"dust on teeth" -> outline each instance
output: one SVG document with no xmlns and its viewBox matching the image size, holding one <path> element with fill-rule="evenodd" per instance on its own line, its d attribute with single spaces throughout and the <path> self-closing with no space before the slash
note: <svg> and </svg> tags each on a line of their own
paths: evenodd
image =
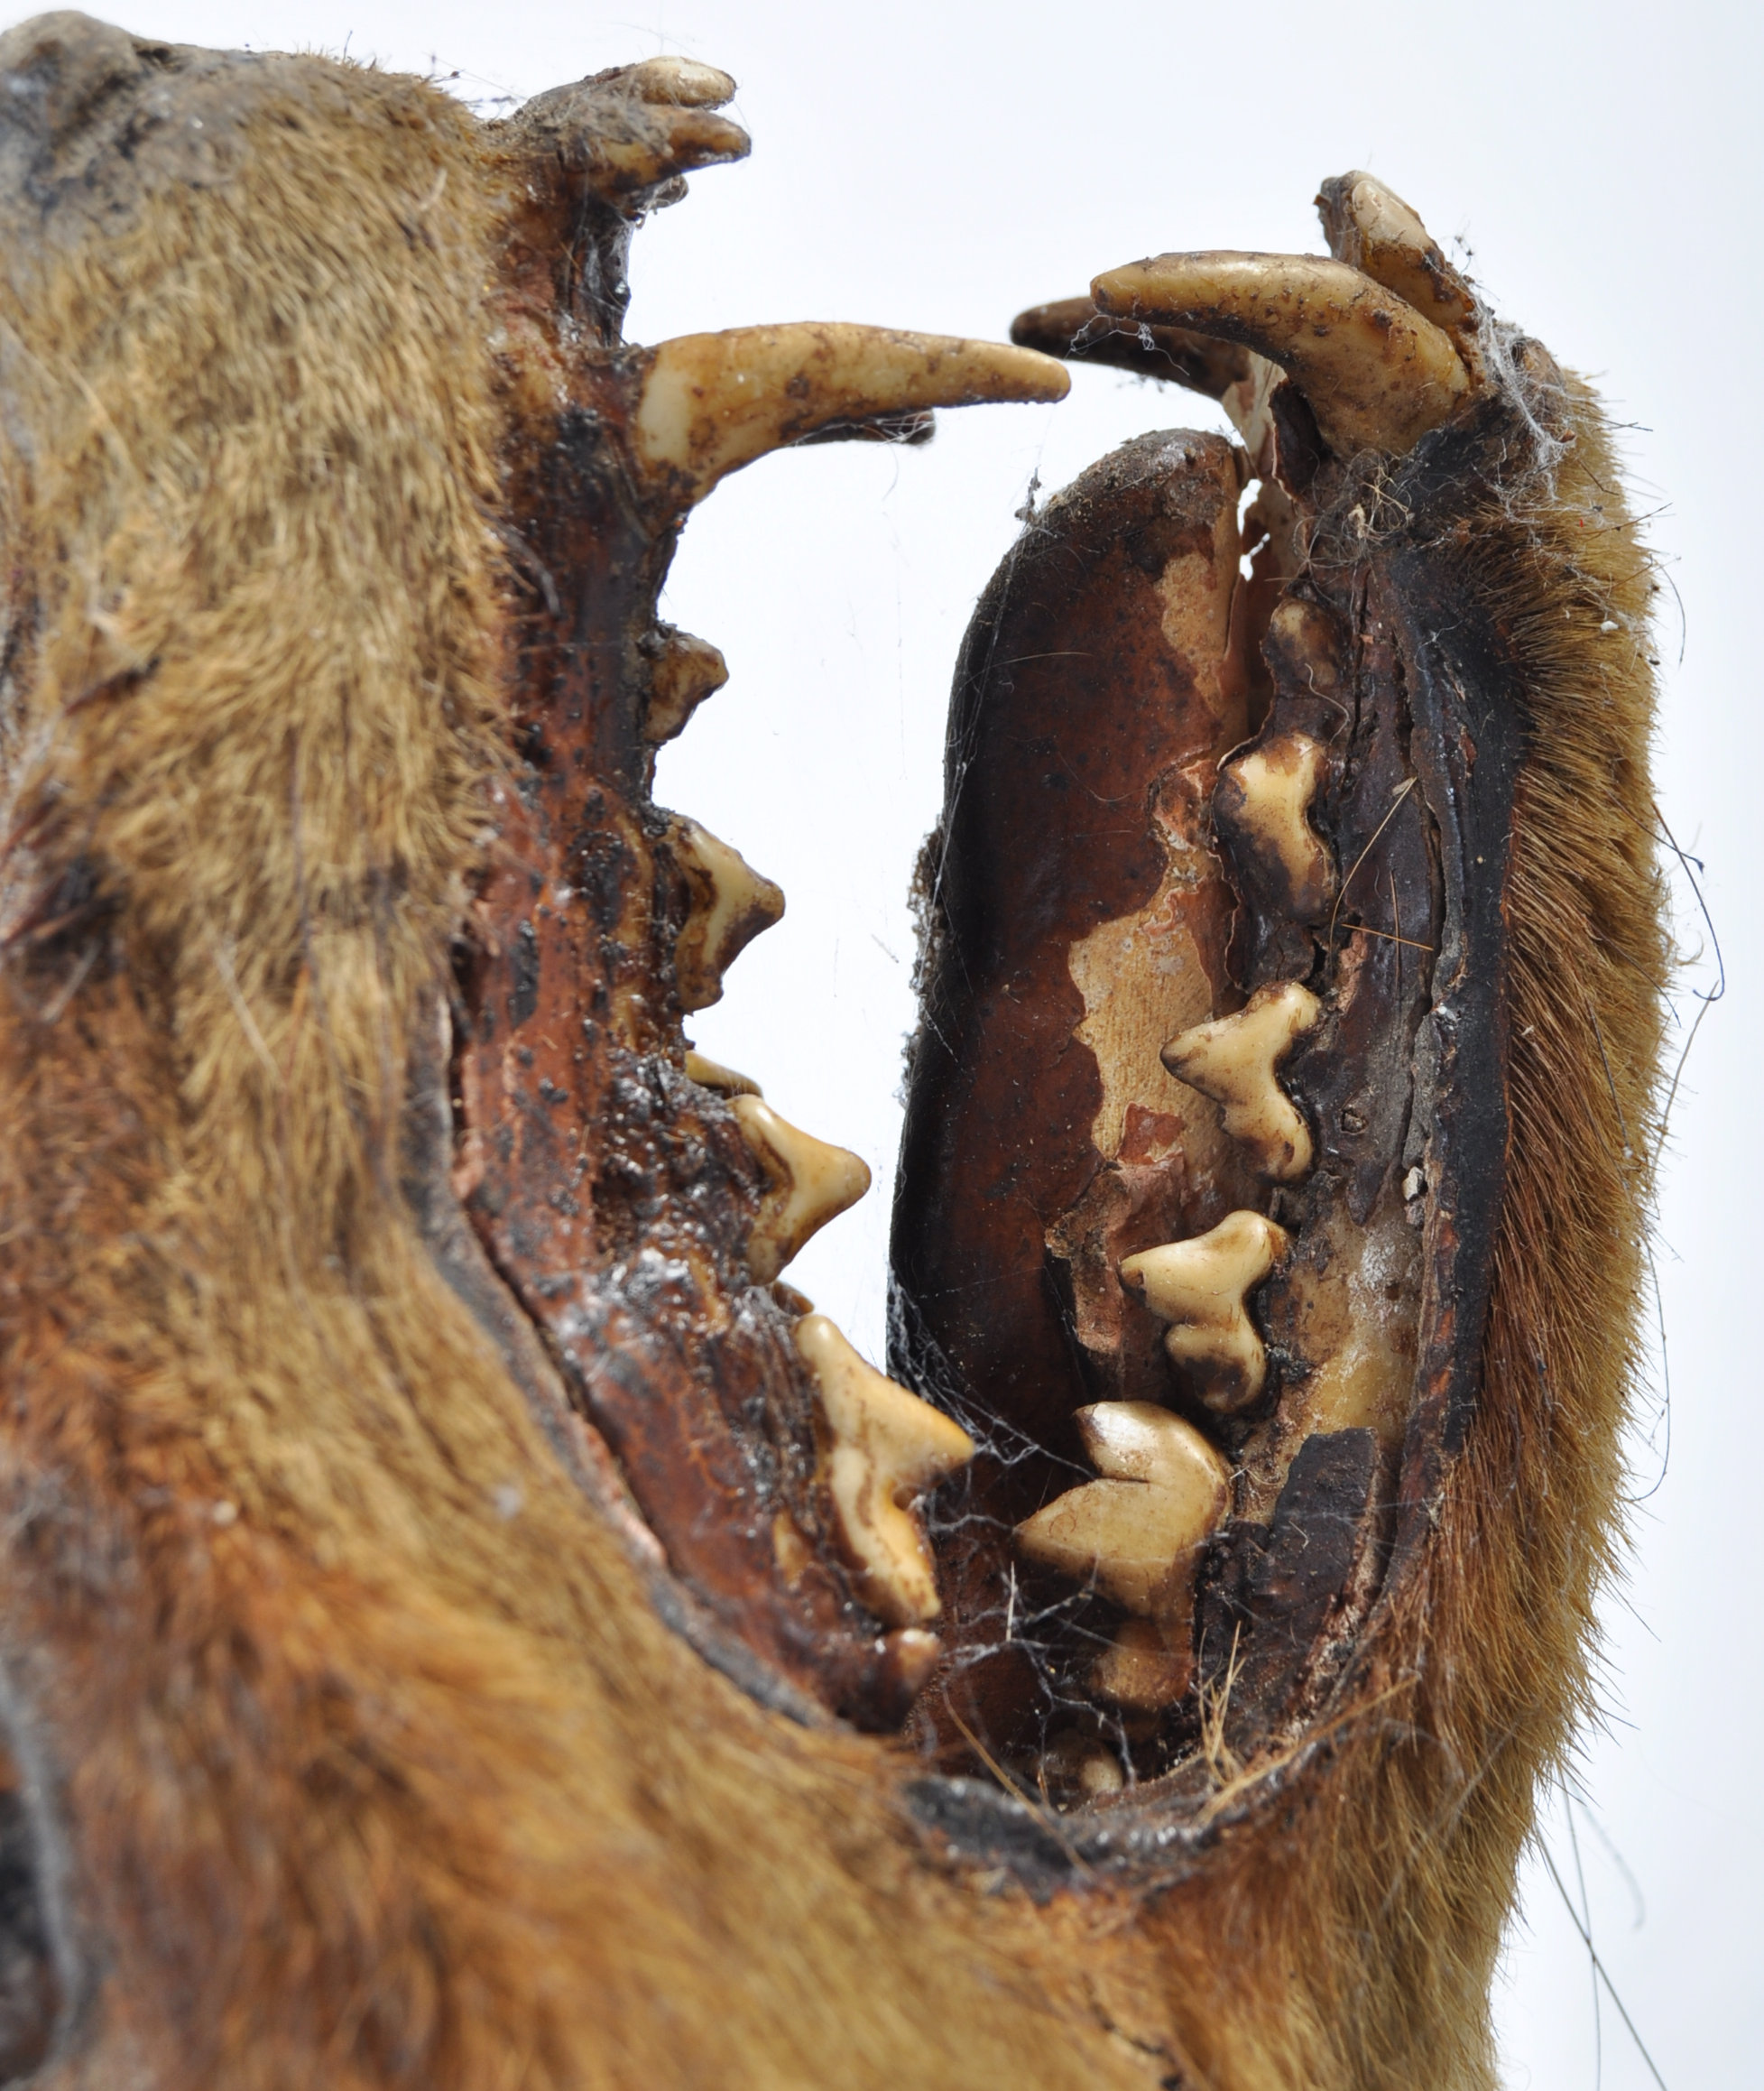
<svg viewBox="0 0 1764 2091">
<path fill-rule="evenodd" d="M 1290 1245 L 1286 1231 L 1260 1213 L 1238 1210 L 1206 1233 L 1184 1242 L 1163 1244 L 1122 1260 L 1120 1276 L 1169 1328 L 1164 1348 L 1209 1408 L 1224 1414 L 1247 1407 L 1260 1396 L 1266 1379 L 1266 1350 L 1249 1314 L 1246 1296 L 1284 1262 Z"/>
<path fill-rule="evenodd" d="M 1307 1123 L 1278 1081 L 1276 1071 L 1298 1038 L 1316 1026 L 1321 1009 L 1316 996 L 1297 982 L 1259 989 L 1242 1012 L 1188 1029 L 1162 1048 L 1161 1059 L 1168 1071 L 1222 1106 L 1222 1125 L 1227 1135 L 1244 1145 L 1258 1172 L 1271 1181 L 1294 1181 L 1307 1173 L 1313 1161 L 1313 1140 Z"/>
<path fill-rule="evenodd" d="M 724 972 L 747 943 L 781 919 L 785 905 L 782 891 L 771 881 L 754 872 L 734 848 L 687 817 L 672 816 L 668 838 L 674 856 L 692 888 L 691 904 L 676 944 L 676 978 L 682 1010 L 699 1011 L 721 999 Z"/>
<path fill-rule="evenodd" d="M 847 1557 L 859 1578 L 860 1596 L 881 1618 L 895 1628 L 919 1628 L 941 1613 L 934 1559 L 913 1506 L 915 1500 L 969 1461 L 976 1448 L 959 1425 L 866 1364 L 828 1317 L 811 1312 L 795 1325 L 795 1345 L 815 1380 L 827 1438 L 825 1474 Z"/>
<path fill-rule="evenodd" d="M 721 651 L 711 643 L 670 626 L 659 625 L 648 645 L 651 652 L 651 686 L 642 729 L 643 740 L 651 745 L 664 744 L 681 732 L 698 705 L 727 682 L 729 671 Z"/>
<path fill-rule="evenodd" d="M 756 1094 L 735 1094 L 729 1106 L 748 1143 L 771 1180 L 746 1247 L 748 1269 L 755 1283 L 771 1283 L 818 1229 L 862 1198 L 869 1189 L 872 1174 L 861 1157 L 817 1139 L 785 1121 Z"/>
<path fill-rule="evenodd" d="M 1450 335 L 1371 277 L 1340 262 L 1314 257 L 1221 251 L 1166 254 L 1114 270 L 1094 279 L 1091 291 L 1099 311 L 1156 327 L 1190 328 L 1238 341 L 1283 366 L 1309 402 L 1324 440 L 1338 457 L 1370 449 L 1401 456 L 1448 417 L 1469 387 L 1470 377 Z"/>
</svg>

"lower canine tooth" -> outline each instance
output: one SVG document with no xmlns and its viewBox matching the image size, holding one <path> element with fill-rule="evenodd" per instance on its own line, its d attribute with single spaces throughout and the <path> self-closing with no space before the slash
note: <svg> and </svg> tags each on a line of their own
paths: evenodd
<svg viewBox="0 0 1764 2091">
<path fill-rule="evenodd" d="M 1153 1314 L 1172 1324 L 1165 1338 L 1166 1352 L 1192 1376 L 1201 1398 L 1216 1411 L 1229 1412 L 1248 1405 L 1260 1395 L 1267 1375 L 1265 1349 L 1247 1311 L 1246 1295 L 1283 1260 L 1290 1244 L 1284 1229 L 1258 1213 L 1239 1210 L 1201 1236 L 1131 1255 L 1120 1265 L 1122 1281 L 1140 1292 Z"/>
<path fill-rule="evenodd" d="M 1094 1587 L 1131 1613 L 1150 1619 L 1179 1608 L 1190 1585 L 1193 1551 L 1222 1521 L 1229 1506 L 1229 1471 L 1219 1453 L 1186 1420 L 1150 1402 L 1100 1403 L 1078 1411 L 1076 1420 L 1091 1459 L 1104 1477 L 1068 1491 L 1016 1528 L 1015 1543 L 1026 1558 Z"/>
<path fill-rule="evenodd" d="M 1321 1010 L 1317 999 L 1298 982 L 1258 989 L 1242 1012 L 1189 1029 L 1164 1047 L 1160 1057 L 1168 1071 L 1221 1106 L 1224 1133 L 1247 1146 L 1259 1173 L 1272 1180 L 1293 1181 L 1308 1172 L 1314 1157 L 1310 1129 L 1276 1079 L 1276 1069 L 1299 1036 L 1316 1025 Z"/>
<path fill-rule="evenodd" d="M 864 1196 L 871 1184 L 871 1171 L 860 1157 L 806 1133 L 780 1117 L 755 1094 L 737 1094 L 731 1106 L 743 1133 L 771 1181 L 748 1243 L 747 1263 L 755 1283 L 770 1283 L 817 1230 Z"/>
<path fill-rule="evenodd" d="M 891 1627 L 917 1627 L 937 1616 L 941 1609 L 932 1557 L 911 1503 L 972 1457 L 975 1446 L 960 1426 L 867 1365 L 827 1316 L 810 1313 L 795 1328 L 796 1346 L 816 1380 L 829 1441 L 826 1477 L 848 1557 L 859 1573 L 864 1599 Z"/>
<path fill-rule="evenodd" d="M 1320 921 L 1328 910 L 1335 891 L 1335 869 L 1327 848 L 1310 825 L 1307 814 L 1329 760 L 1322 745 L 1306 734 L 1295 732 L 1275 736 L 1224 766 L 1214 795 L 1214 817 L 1239 846 L 1249 848 L 1273 889 L 1270 899 L 1276 910 L 1303 922 Z"/>
<path fill-rule="evenodd" d="M 773 882 L 754 872 L 734 850 L 689 818 L 674 816 L 668 835 L 674 856 L 692 885 L 692 901 L 676 947 L 676 976 L 681 1008 L 689 1013 L 711 1005 L 723 995 L 723 974 L 746 944 L 781 918 L 785 906 L 783 893 Z"/>
</svg>

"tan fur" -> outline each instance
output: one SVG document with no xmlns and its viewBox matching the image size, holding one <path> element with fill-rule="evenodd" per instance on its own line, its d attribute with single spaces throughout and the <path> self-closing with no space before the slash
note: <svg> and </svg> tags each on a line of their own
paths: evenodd
<svg viewBox="0 0 1764 2091">
<path fill-rule="evenodd" d="M 51 1866 L 80 2012 L 44 2083 L 266 2091 L 687 2086 L 1154 2086 L 1176 2069 L 1218 2087 L 1489 2084 L 1486 1985 L 1536 1782 L 1584 1706 L 1592 1600 L 1607 1562 L 1619 1418 L 1630 1374 L 1661 968 L 1645 774 L 1649 690 L 1641 649 L 1594 638 L 1607 607 L 1639 634 L 1646 588 L 1613 504 L 1596 417 L 1585 401 L 1557 493 L 1491 519 L 1547 726 L 1528 776 L 1513 916 L 1514 1151 L 1487 1398 L 1366 1707 L 1333 1734 L 1297 1812 L 1223 1814 L 1217 1863 L 1151 1900 L 1098 1879 L 1038 1909 L 1009 1884 L 949 1871 L 906 1821 L 892 1745 L 764 1713 L 657 1622 L 619 1541 L 565 1472 L 485 1338 L 430 1266 L 399 1184 L 406 1070 L 437 1022 L 498 758 L 497 380 L 485 317 L 499 201 L 471 120 L 428 87 L 311 60 L 280 60 L 229 181 L 158 194 L 126 227 L 0 290 L 13 431 L 4 459 L 12 634 L 0 1160 L 10 1716 L 60 1851 Z"/>
</svg>

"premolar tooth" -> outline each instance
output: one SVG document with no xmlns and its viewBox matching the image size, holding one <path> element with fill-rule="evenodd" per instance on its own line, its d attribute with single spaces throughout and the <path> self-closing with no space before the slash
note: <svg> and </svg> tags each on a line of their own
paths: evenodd
<svg viewBox="0 0 1764 2091">
<path fill-rule="evenodd" d="M 691 1080 L 725 1096 L 751 1096 L 757 1098 L 763 1096 L 761 1086 L 751 1078 L 688 1047 L 685 1052 L 685 1072 Z"/>
<path fill-rule="evenodd" d="M 1321 1011 L 1316 996 L 1297 982 L 1258 989 L 1241 1013 L 1190 1028 L 1162 1048 L 1161 1059 L 1168 1071 L 1221 1106 L 1224 1131 L 1247 1147 L 1258 1172 L 1272 1181 L 1292 1181 L 1307 1173 L 1313 1162 L 1313 1144 L 1308 1126 L 1278 1081 L 1275 1071 L 1298 1038 L 1315 1026 Z"/>
<path fill-rule="evenodd" d="M 1223 766 L 1214 797 L 1214 817 L 1253 852 L 1274 885 L 1273 899 L 1280 910 L 1301 922 L 1317 922 L 1326 914 L 1335 892 L 1335 871 L 1328 850 L 1309 822 L 1308 810 L 1328 763 L 1325 747 L 1305 733 L 1292 732 L 1269 739 Z"/>
<path fill-rule="evenodd" d="M 1191 1584 L 1193 1550 L 1222 1522 L 1229 1506 L 1229 1471 L 1221 1457 L 1188 1422 L 1151 1402 L 1100 1403 L 1079 1411 L 1076 1420 L 1090 1457 L 1104 1478 L 1069 1490 L 1015 1529 L 1016 1544 L 1027 1558 L 1095 1588 L 1138 1617 L 1154 1619 L 1181 1609 Z"/>
<path fill-rule="evenodd" d="M 1361 271 L 1396 293 L 1426 318 L 1448 332 L 1474 370 L 1477 306 L 1466 282 L 1447 260 L 1415 210 L 1375 177 L 1358 170 L 1324 181 L 1316 201 L 1332 254 L 1338 261 Z"/>
<path fill-rule="evenodd" d="M 1290 1244 L 1284 1230 L 1259 1213 L 1238 1210 L 1201 1236 L 1153 1248 L 1122 1260 L 1121 1275 L 1159 1318 L 1171 1324 L 1164 1340 L 1167 1353 L 1192 1376 L 1201 1399 L 1218 1412 L 1229 1412 L 1251 1404 L 1261 1393 L 1266 1376 L 1266 1351 L 1247 1311 L 1246 1297 L 1284 1258 Z"/>
<path fill-rule="evenodd" d="M 1446 418 L 1468 388 L 1468 375 L 1450 336 L 1395 294 L 1344 264 L 1311 257 L 1232 252 L 1168 254 L 1108 273 L 1094 281 L 1092 294 L 1102 311 L 1158 326 L 1192 328 L 1238 341 L 1280 364 L 1303 392 L 1331 449 L 1343 457 L 1368 449 L 1400 455 Z"/>
<path fill-rule="evenodd" d="M 1193 1679 L 1192 1614 L 1185 1609 L 1170 1627 L 1142 1619 L 1129 1619 L 1117 1629 L 1114 1639 L 1091 1666 L 1090 1687 L 1098 1697 L 1138 1711 L 1154 1711 L 1178 1701 L 1186 1693 Z"/>
<path fill-rule="evenodd" d="M 795 1327 L 796 1346 L 816 1380 L 828 1437 L 827 1480 L 848 1556 L 858 1571 L 864 1602 L 893 1627 L 917 1627 L 937 1617 L 941 1610 L 932 1555 L 911 1506 L 914 1499 L 970 1460 L 976 1448 L 959 1425 L 866 1364 L 827 1316 L 810 1313 Z"/>
<path fill-rule="evenodd" d="M 660 625 L 643 649 L 651 655 L 651 689 L 642 728 L 643 740 L 654 745 L 665 743 L 681 731 L 700 702 L 727 683 L 728 669 L 720 650 L 707 641 L 668 625 Z"/>
<path fill-rule="evenodd" d="M 688 503 L 703 498 L 723 476 L 832 423 L 863 421 L 932 408 L 992 402 L 1057 400 L 1070 388 L 1061 365 L 1030 350 L 997 344 L 839 323 L 805 323 L 680 337 L 652 349 L 633 428 L 639 458 Z"/>
<path fill-rule="evenodd" d="M 734 850 L 689 818 L 674 816 L 668 837 L 675 856 L 693 887 L 692 903 L 676 947 L 676 975 L 680 1004 L 685 1012 L 700 1010 L 721 999 L 724 972 L 750 940 L 780 919 L 786 903 L 780 888 L 753 870 Z"/>
<path fill-rule="evenodd" d="M 771 1180 L 748 1244 L 746 1263 L 755 1283 L 771 1283 L 818 1229 L 856 1202 L 870 1189 L 871 1172 L 860 1156 L 819 1140 L 786 1122 L 754 1093 L 734 1096 L 730 1108 Z"/>
</svg>

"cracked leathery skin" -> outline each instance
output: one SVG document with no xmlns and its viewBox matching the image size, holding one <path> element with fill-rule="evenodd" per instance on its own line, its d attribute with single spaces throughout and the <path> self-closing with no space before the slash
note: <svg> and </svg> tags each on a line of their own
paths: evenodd
<svg viewBox="0 0 1764 2091">
<path fill-rule="evenodd" d="M 6 535 L 0 1055 L 5 1614 L 0 1622 L 0 2080 L 80 2091 L 853 2085 L 1242 2087 L 1489 2084 L 1486 1984 L 1535 1784 L 1578 1707 L 1630 1359 L 1662 964 L 1646 774 L 1645 578 L 1589 395 L 1480 307 L 1404 207 L 1364 175 L 1325 185 L 1333 260 L 1165 255 L 1024 317 L 1016 347 L 818 323 L 625 345 L 625 245 L 689 171 L 743 154 L 725 75 L 676 59 L 599 74 L 485 125 L 427 84 L 306 58 L 197 52 L 61 14 L 10 31 L 0 51 L 0 515 Z M 921 874 L 929 935 L 897 1215 L 892 1383 L 776 1273 L 867 1174 L 689 1047 L 681 1026 L 783 900 L 725 844 L 650 799 L 654 752 L 725 680 L 720 654 L 654 614 L 679 529 L 723 475 L 803 440 L 924 438 L 936 407 L 1060 396 L 1066 375 L 1034 347 L 1173 373 L 1224 402 L 1241 433 L 1143 436 L 1038 510 L 979 610 L 956 675 L 947 815 Z"/>
</svg>

